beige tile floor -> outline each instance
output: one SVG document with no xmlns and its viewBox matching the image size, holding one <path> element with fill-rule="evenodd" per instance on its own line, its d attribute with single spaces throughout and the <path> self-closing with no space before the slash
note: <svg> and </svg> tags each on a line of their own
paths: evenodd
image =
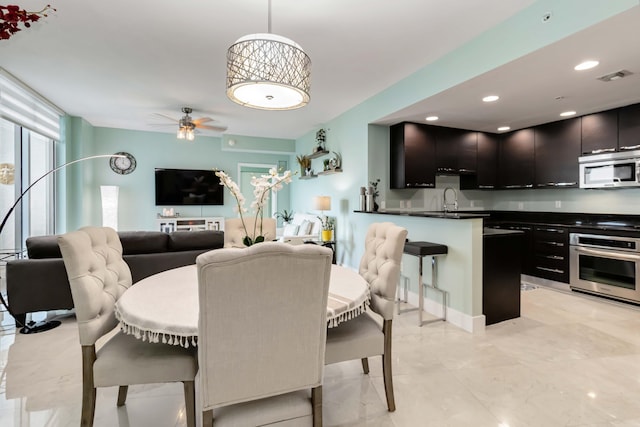
<svg viewBox="0 0 640 427">
<path fill-rule="evenodd" d="M 360 362 L 348 362 L 327 367 L 324 384 L 324 426 L 463 426 L 486 427 L 563 426 L 640 426 L 640 312 L 637 308 L 543 288 L 522 292 L 522 317 L 488 327 L 485 333 L 472 335 L 444 322 L 416 327 L 416 313 L 405 313 L 396 318 L 394 328 L 394 375 L 397 412 L 386 412 L 379 357 L 371 361 L 371 375 L 362 375 Z M 80 350 L 73 318 L 67 318 L 59 328 L 37 335 L 17 335 L 5 317 L 0 335 L 0 426 L 79 426 L 81 392 Z M 116 388 L 99 389 L 95 426 L 184 426 L 185 422 L 181 384 L 131 387 L 125 408 L 115 408 Z"/>
</svg>

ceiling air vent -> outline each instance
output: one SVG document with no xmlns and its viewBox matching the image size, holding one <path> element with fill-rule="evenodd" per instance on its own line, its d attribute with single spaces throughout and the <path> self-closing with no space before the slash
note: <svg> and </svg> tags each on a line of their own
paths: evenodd
<svg viewBox="0 0 640 427">
<path fill-rule="evenodd" d="M 621 79 L 629 75 L 633 74 L 633 73 L 627 70 L 621 70 L 616 72 L 605 75 L 597 78 L 599 80 L 606 82 L 608 82 Z"/>
</svg>

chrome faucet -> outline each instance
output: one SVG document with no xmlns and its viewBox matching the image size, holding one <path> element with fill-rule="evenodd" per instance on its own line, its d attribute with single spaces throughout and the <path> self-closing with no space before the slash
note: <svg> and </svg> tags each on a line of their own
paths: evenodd
<svg viewBox="0 0 640 427">
<path fill-rule="evenodd" d="M 451 187 L 447 187 L 444 189 L 443 196 L 443 209 L 445 213 L 451 211 L 450 207 L 452 206 L 453 207 L 452 211 L 456 211 L 458 210 L 458 206 L 457 193 L 455 189 Z M 452 203 L 447 203 L 447 194 L 448 190 L 454 191 L 453 192 L 454 196 L 454 199 Z"/>
</svg>

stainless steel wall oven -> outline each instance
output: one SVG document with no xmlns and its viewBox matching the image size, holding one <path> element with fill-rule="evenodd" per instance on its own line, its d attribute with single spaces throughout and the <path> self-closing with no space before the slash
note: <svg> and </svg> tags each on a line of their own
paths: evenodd
<svg viewBox="0 0 640 427">
<path fill-rule="evenodd" d="M 640 303 L 640 239 L 636 238 L 606 235 L 570 233 L 570 287 L 574 289 L 607 296 L 623 300 Z"/>
</svg>

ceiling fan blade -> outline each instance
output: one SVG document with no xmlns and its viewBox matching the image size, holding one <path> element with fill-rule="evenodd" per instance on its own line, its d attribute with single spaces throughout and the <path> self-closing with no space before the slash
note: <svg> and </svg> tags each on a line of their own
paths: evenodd
<svg viewBox="0 0 640 427">
<path fill-rule="evenodd" d="M 192 120 L 193 123 L 197 125 L 207 122 L 215 121 L 214 119 L 207 117 L 203 117 L 201 118 L 200 118 Z"/>
<path fill-rule="evenodd" d="M 228 129 L 227 128 L 226 126 L 218 126 L 200 125 L 196 125 L 196 127 L 200 129 L 204 129 L 222 132 Z"/>
<path fill-rule="evenodd" d="M 155 118 L 159 118 L 169 120 L 173 122 L 174 123 L 179 123 L 179 119 L 176 119 L 172 117 L 159 113 L 152 113 L 151 115 L 155 117 Z"/>
<path fill-rule="evenodd" d="M 147 126 L 154 127 L 174 127 L 177 125 L 173 123 L 147 123 Z"/>
</svg>

